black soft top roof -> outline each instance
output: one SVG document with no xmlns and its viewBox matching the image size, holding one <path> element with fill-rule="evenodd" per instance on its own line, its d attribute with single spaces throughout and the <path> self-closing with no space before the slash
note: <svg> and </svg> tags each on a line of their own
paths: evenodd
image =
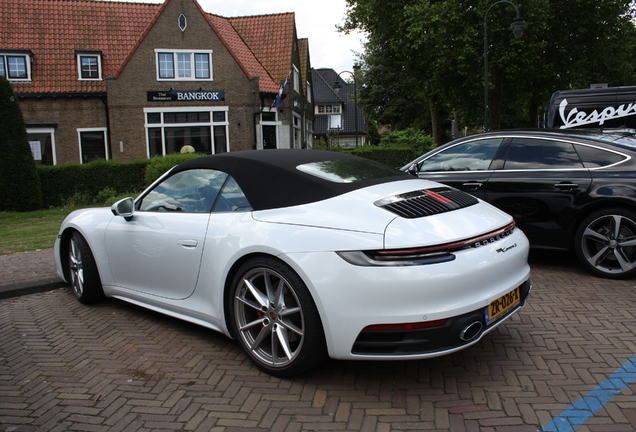
<svg viewBox="0 0 636 432">
<path fill-rule="evenodd" d="M 390 181 L 412 179 L 409 175 L 396 171 L 396 176 L 342 183 L 330 181 L 298 170 L 297 166 L 309 163 L 328 161 L 348 160 L 363 161 L 370 164 L 377 164 L 370 160 L 347 154 L 328 151 L 297 149 L 279 149 L 277 150 L 258 150 L 233 152 L 195 158 L 182 163 L 175 167 L 173 173 L 191 169 L 213 169 L 225 172 L 236 180 L 254 210 L 263 210 L 300 205 L 331 198 L 361 188 Z"/>
</svg>

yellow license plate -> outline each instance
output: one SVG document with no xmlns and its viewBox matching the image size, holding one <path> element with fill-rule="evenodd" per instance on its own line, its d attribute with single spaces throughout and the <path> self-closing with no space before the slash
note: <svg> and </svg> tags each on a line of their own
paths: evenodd
<svg viewBox="0 0 636 432">
<path fill-rule="evenodd" d="M 491 302 L 485 311 L 485 319 L 487 324 L 492 321 L 496 320 L 502 316 L 507 312 L 519 304 L 520 300 L 520 290 L 518 286 L 515 289 L 511 291 L 497 299 Z"/>
</svg>

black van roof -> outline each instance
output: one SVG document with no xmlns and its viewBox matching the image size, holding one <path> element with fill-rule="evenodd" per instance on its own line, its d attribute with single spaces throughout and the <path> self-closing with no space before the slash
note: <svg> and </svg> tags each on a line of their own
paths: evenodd
<svg viewBox="0 0 636 432">
<path fill-rule="evenodd" d="M 612 87 L 596 89 L 559 90 L 553 94 L 550 103 L 547 127 L 564 129 L 575 128 L 636 128 L 636 86 L 627 86 L 623 87 Z"/>
</svg>

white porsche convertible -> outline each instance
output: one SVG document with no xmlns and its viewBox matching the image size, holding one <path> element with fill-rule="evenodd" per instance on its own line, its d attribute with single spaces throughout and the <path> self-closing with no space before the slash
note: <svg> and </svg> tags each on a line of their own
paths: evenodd
<svg viewBox="0 0 636 432">
<path fill-rule="evenodd" d="M 239 152 L 196 158 L 175 166 L 135 199 L 127 198 L 108 208 L 85 209 L 71 213 L 62 224 L 55 247 L 57 270 L 83 304 L 110 296 L 201 325 L 237 339 L 251 360 L 261 369 L 276 376 L 292 376 L 312 368 L 327 358 L 368 360 L 419 359 L 449 354 L 473 344 L 523 306 L 531 289 L 527 239 L 510 216 L 472 196 L 440 184 L 416 178 L 376 162 L 340 153 L 310 150 L 263 150 Z"/>
</svg>

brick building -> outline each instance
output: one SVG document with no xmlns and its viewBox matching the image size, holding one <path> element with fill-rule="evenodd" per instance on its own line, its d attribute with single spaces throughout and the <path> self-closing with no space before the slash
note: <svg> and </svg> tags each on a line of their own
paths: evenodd
<svg viewBox="0 0 636 432">
<path fill-rule="evenodd" d="M 100 158 L 124 161 L 177 152 L 187 143 L 200 153 L 210 154 L 248 149 L 299 148 L 310 145 L 313 129 L 312 80 L 308 41 L 297 38 L 294 13 L 227 18 L 205 12 L 195 0 L 167 0 L 162 4 L 154 4 L 74 0 L 1 0 L 0 5 L 0 75 L 9 79 L 19 99 L 35 160 L 44 164 L 82 163 Z M 280 105 L 275 101 L 281 89 Z"/>
</svg>

